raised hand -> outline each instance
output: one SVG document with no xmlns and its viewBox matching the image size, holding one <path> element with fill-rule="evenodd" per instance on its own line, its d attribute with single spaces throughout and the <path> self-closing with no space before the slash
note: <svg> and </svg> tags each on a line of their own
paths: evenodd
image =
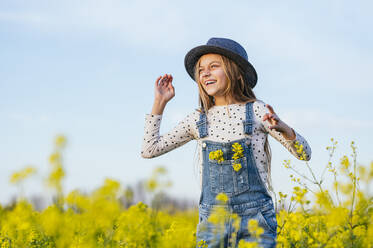
<svg viewBox="0 0 373 248">
<path fill-rule="evenodd" d="M 156 79 L 155 84 L 155 100 L 163 103 L 167 103 L 170 100 L 175 96 L 175 90 L 172 84 L 173 77 L 172 76 L 172 75 L 165 74 L 164 76 L 160 76 Z"/>
<path fill-rule="evenodd" d="M 155 97 L 153 106 L 151 114 L 155 114 L 160 115 L 162 114 L 167 103 L 170 100 L 175 96 L 175 90 L 172 84 L 173 79 L 172 75 L 165 74 L 164 76 L 160 76 L 156 79 L 155 84 L 155 90 L 154 88 L 155 93 Z"/>
<path fill-rule="evenodd" d="M 286 140 L 287 139 L 293 139 L 295 138 L 295 134 L 293 130 L 285 123 L 280 119 L 274 111 L 272 107 L 268 104 L 266 104 L 267 109 L 268 107 L 269 112 L 264 115 L 262 119 L 264 121 L 268 120 L 268 121 L 270 124 L 269 129 L 274 129 L 277 131 L 282 133 Z"/>
</svg>

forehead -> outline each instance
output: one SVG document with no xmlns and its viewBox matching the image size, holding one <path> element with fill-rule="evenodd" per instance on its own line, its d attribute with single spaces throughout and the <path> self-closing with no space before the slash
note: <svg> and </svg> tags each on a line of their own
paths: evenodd
<svg viewBox="0 0 373 248">
<path fill-rule="evenodd" d="M 202 66 L 208 65 L 210 63 L 214 61 L 219 61 L 220 63 L 221 59 L 220 55 L 216 54 L 206 54 L 202 56 L 201 56 L 199 65 Z"/>
</svg>

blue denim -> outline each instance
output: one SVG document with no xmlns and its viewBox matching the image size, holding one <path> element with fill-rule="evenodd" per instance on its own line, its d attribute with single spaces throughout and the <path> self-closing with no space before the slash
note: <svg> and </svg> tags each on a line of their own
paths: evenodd
<svg viewBox="0 0 373 248">
<path fill-rule="evenodd" d="M 250 219 L 255 219 L 264 230 L 264 232 L 258 241 L 261 247 L 276 247 L 277 227 L 276 215 L 273 204 L 272 199 L 260 177 L 253 155 L 251 143 L 251 137 L 253 126 L 253 121 L 252 103 L 246 103 L 246 120 L 243 121 L 244 126 L 245 138 L 229 142 L 217 142 L 204 140 L 202 144 L 203 167 L 202 178 L 202 189 L 199 204 L 199 222 L 197 227 L 197 247 L 204 247 L 198 245 L 202 239 L 209 248 L 216 247 L 220 248 L 222 243 L 225 248 L 232 245 L 231 241 L 232 233 L 237 232 L 235 244 L 237 246 L 240 240 L 251 241 L 255 241 L 255 238 L 250 235 L 247 225 Z M 213 209 L 218 207 L 224 207 L 229 213 L 224 225 L 224 231 L 216 233 L 218 227 L 207 220 Z M 201 113 L 198 125 L 199 132 L 201 138 L 207 136 L 207 123 L 205 114 Z M 243 149 L 243 157 L 237 160 L 232 159 L 233 154 L 232 147 L 233 143 L 239 143 Z M 224 162 L 218 162 L 209 158 L 209 153 L 220 149 L 223 151 Z M 234 230 L 231 217 L 234 212 L 240 217 L 241 221 L 239 230 Z M 216 200 L 216 196 L 220 193 L 225 193 L 228 197 L 228 201 L 224 204 Z M 237 172 L 232 168 L 233 163 L 240 163 L 242 167 Z"/>
</svg>

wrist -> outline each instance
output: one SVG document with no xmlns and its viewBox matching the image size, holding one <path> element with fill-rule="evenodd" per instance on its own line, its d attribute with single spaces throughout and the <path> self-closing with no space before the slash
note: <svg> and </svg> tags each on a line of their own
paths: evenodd
<svg viewBox="0 0 373 248">
<path fill-rule="evenodd" d="M 160 115 L 162 115 L 165 107 L 167 103 L 167 102 L 160 99 L 155 99 L 153 104 L 153 108 L 152 109 L 151 114 Z"/>
<path fill-rule="evenodd" d="M 167 103 L 167 101 L 163 99 L 159 99 L 155 98 L 154 100 L 154 104 L 153 105 L 165 106 Z"/>
</svg>

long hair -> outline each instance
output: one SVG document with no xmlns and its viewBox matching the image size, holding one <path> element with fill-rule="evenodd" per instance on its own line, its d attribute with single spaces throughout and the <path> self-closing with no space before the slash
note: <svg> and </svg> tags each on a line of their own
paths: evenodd
<svg viewBox="0 0 373 248">
<path fill-rule="evenodd" d="M 223 93 L 228 100 L 229 101 L 235 100 L 237 102 L 255 102 L 257 99 L 253 91 L 245 80 L 243 76 L 243 72 L 241 68 L 237 66 L 235 62 L 228 58 L 222 55 L 217 54 L 222 62 L 224 72 L 227 78 L 227 87 Z M 198 69 L 200 65 L 201 57 L 200 57 L 195 66 L 195 70 L 194 77 L 198 85 L 199 91 L 199 107 L 198 111 L 205 112 L 207 117 L 208 110 L 214 105 L 214 98 L 208 95 L 199 79 L 199 71 Z M 267 156 L 267 168 L 265 168 L 268 174 L 267 181 L 270 191 L 273 191 L 272 185 L 271 174 L 271 151 L 268 140 L 267 136 L 264 147 L 264 150 Z"/>
</svg>

